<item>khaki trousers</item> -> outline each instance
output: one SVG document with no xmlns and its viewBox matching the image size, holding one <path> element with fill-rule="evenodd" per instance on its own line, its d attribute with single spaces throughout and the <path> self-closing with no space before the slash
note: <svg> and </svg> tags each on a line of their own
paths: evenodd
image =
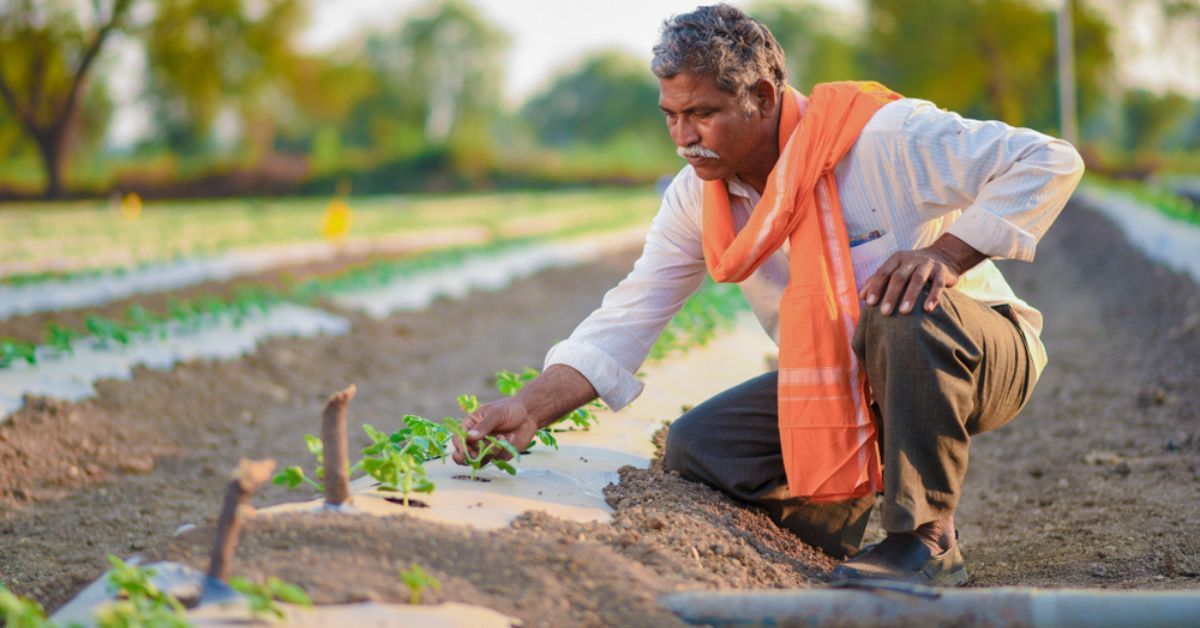
<svg viewBox="0 0 1200 628">
<path fill-rule="evenodd" d="M 884 482 L 881 518 L 885 531 L 904 532 L 953 513 L 961 496 L 971 436 L 1002 426 L 1013 419 L 1031 395 L 1035 377 L 1025 339 L 1009 306 L 988 307 L 957 290 L 949 289 L 933 312 L 883 316 L 877 307 L 864 308 L 852 344 L 866 370 L 874 401 L 872 405 L 879 430 Z M 876 497 L 872 495 L 847 502 L 816 504 L 789 495 L 780 448 L 777 423 L 777 372 L 769 372 L 714 396 L 677 419 L 668 432 L 663 467 L 693 481 L 703 482 L 743 502 L 763 508 L 777 524 L 796 533 L 801 539 L 837 557 L 857 553 Z"/>
</svg>

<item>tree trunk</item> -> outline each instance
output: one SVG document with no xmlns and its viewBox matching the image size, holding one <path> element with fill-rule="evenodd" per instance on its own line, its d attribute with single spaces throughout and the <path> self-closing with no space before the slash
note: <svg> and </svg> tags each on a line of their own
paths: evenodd
<svg viewBox="0 0 1200 628">
<path fill-rule="evenodd" d="M 65 135 L 62 128 L 49 130 L 45 135 L 40 134 L 36 136 L 36 142 L 45 170 L 47 178 L 43 196 L 46 200 L 62 198 L 64 192 L 63 185 L 63 176 L 66 162 L 65 158 L 64 141 Z"/>
</svg>

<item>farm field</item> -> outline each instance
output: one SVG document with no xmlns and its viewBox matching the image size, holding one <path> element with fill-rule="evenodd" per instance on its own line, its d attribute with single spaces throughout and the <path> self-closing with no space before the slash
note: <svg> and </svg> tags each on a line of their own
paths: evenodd
<svg viewBox="0 0 1200 628">
<path fill-rule="evenodd" d="M 420 255 L 351 255 L 121 299 L 79 310 L 44 312 L 0 320 L 0 337 L 41 343 L 48 324 L 87 333 L 89 315 L 123 320 L 131 305 L 168 318 L 172 302 L 235 301 L 247 286 L 266 288 L 349 322 L 344 334 L 264 338 L 241 358 L 189 360 L 168 369 L 134 368 L 130 380 L 100 380 L 92 398 L 71 402 L 35 396 L 0 424 L 0 582 L 56 610 L 107 569 L 106 555 L 175 561 L 204 570 L 228 473 L 243 459 L 275 458 L 278 467 L 314 467 L 302 436 L 317 432 L 322 407 L 330 393 L 354 383 L 358 392 L 348 407 L 352 453 L 370 443 L 359 425 L 398 430 L 404 415 L 462 416 L 455 396 L 473 392 L 484 402 L 501 394 L 493 385 L 497 371 L 539 367 L 547 347 L 567 335 L 631 267 L 639 247 L 632 241 L 585 262 L 543 268 L 502 287 L 434 301 L 426 308 L 373 315 L 337 302 L 337 279 L 361 270 L 423 259 Z M 1200 289 L 1190 277 L 1148 260 L 1102 215 L 1075 201 L 1046 236 L 1034 263 L 1001 265 L 1015 291 L 1045 314 L 1050 365 L 1019 420 L 975 441 L 959 526 L 974 585 L 1170 589 L 1200 589 L 1200 388 Z M 531 625 L 676 625 L 680 621 L 656 601 L 659 595 L 686 589 L 795 588 L 819 585 L 836 562 L 774 527 L 764 515 L 658 469 L 646 436 L 650 465 L 621 467 L 618 482 L 602 491 L 612 516 L 589 522 L 532 511 L 497 529 L 478 529 L 406 514 L 386 517 L 304 512 L 253 517 L 245 525 L 232 571 L 258 580 L 272 575 L 302 586 L 316 604 L 409 601 L 410 590 L 398 574 L 416 563 L 442 583 L 421 593 L 423 603 L 459 602 L 486 607 Z M 383 217 L 384 209 L 355 206 L 355 219 L 379 211 L 367 233 L 482 225 L 490 235 L 476 247 L 507 238 L 566 236 L 645 223 L 655 207 L 649 192 L 582 194 L 504 197 L 506 207 L 527 207 L 501 218 L 485 217 L 500 197 L 472 197 L 442 208 L 433 200 L 413 201 L 420 217 Z M 266 228 L 278 242 L 310 240 L 324 207 L 315 203 L 299 227 L 257 219 L 244 207 L 213 223 L 213 237 L 197 232 L 177 249 L 192 252 L 263 244 L 249 235 Z M 736 335 L 755 332 L 742 316 L 733 328 L 701 318 L 698 336 L 743 342 L 746 363 L 767 368 L 765 351 Z M 699 343 L 683 337 L 646 368 L 649 377 L 707 357 Z M 679 405 L 699 403 L 708 393 L 741 382 L 731 362 L 701 386 L 683 390 Z M 259 508 L 309 499 L 316 491 L 268 485 L 253 500 Z M 369 290 L 410 276 L 403 270 L 347 281 Z M 645 433 L 675 416 L 651 403 L 649 389 L 643 406 L 654 409 Z M 427 270 L 462 262 L 459 254 L 425 263 Z M 96 211 L 62 208 L 82 224 Z M 332 288 L 301 292 L 307 279 Z M 161 224 L 135 237 L 151 239 Z"/>
</svg>

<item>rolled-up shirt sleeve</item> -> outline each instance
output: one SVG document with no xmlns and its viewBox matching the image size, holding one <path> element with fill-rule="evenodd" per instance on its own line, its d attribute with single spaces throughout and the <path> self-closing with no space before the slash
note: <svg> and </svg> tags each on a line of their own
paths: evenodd
<svg viewBox="0 0 1200 628">
<path fill-rule="evenodd" d="M 1037 244 L 1066 204 L 1083 174 L 1083 162 L 1075 148 L 1065 141 L 1025 128 L 1012 127 L 1002 122 L 969 120 L 925 102 L 910 113 L 901 128 L 896 146 L 898 160 L 906 169 L 923 213 L 932 218 L 958 209 L 963 211 L 946 230 L 989 257 L 1033 261 Z"/>
<path fill-rule="evenodd" d="M 588 379 L 606 405 L 615 411 L 627 405 L 642 392 L 643 384 L 635 375 L 665 326 L 699 287 L 706 272 L 698 227 L 686 214 L 684 204 L 692 201 L 692 194 L 685 183 L 685 177 L 679 176 L 668 189 L 659 210 L 647 234 L 642 254 L 629 274 L 605 295 L 600 307 L 585 319 L 568 338 L 554 345 L 547 354 L 544 367 L 559 364 L 570 366 Z"/>
</svg>

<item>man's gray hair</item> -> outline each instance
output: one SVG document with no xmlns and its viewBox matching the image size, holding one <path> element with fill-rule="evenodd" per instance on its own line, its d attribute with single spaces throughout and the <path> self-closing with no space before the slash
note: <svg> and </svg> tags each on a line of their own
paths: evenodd
<svg viewBox="0 0 1200 628">
<path fill-rule="evenodd" d="M 659 79 L 669 79 L 684 72 L 714 77 L 720 90 L 748 99 L 751 88 L 761 79 L 771 81 L 781 92 L 786 82 L 786 68 L 783 50 L 765 24 L 724 3 L 699 7 L 693 12 L 674 16 L 664 21 L 659 39 L 653 50 L 652 71 Z"/>
</svg>

